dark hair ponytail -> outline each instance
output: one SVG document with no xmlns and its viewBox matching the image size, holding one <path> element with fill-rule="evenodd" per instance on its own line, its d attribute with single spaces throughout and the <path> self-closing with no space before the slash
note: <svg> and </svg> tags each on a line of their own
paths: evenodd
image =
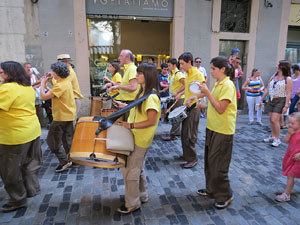
<svg viewBox="0 0 300 225">
<path fill-rule="evenodd" d="M 214 65 L 216 67 L 220 69 L 224 67 L 225 67 L 225 72 L 224 70 L 225 75 L 229 76 L 230 78 L 230 80 L 234 81 L 235 79 L 235 71 L 234 67 L 230 64 L 227 58 L 222 56 L 218 56 L 213 58 L 212 58 L 210 63 Z"/>
<path fill-rule="evenodd" d="M 145 91 L 141 85 L 140 88 L 140 89 L 136 96 L 135 100 L 137 100 L 143 92 L 143 95 L 153 90 L 153 89 L 156 90 L 158 96 L 159 96 L 158 81 L 158 76 L 155 64 L 151 63 L 142 63 L 138 66 L 137 71 L 139 73 L 143 73 L 145 81 Z M 141 108 L 142 104 L 141 102 L 137 107 L 138 107 L 139 112 L 141 112 Z"/>
</svg>

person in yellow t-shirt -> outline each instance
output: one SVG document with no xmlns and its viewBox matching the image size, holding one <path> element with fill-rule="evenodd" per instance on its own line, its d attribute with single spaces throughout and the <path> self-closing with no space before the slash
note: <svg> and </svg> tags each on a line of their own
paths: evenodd
<svg viewBox="0 0 300 225">
<path fill-rule="evenodd" d="M 178 70 L 177 66 L 178 62 L 176 58 L 169 58 L 167 62 L 168 66 L 168 70 L 170 71 L 169 79 L 170 91 L 172 97 L 175 97 L 180 93 L 184 92 L 185 86 L 185 76 L 182 72 Z M 181 126 L 181 122 L 177 122 L 171 121 L 172 122 L 172 126 L 170 132 L 170 134 L 162 137 L 163 140 L 166 141 L 176 140 L 176 136 L 180 136 L 181 131 L 180 126 Z M 184 99 L 184 95 L 181 95 L 181 98 L 176 102 L 171 111 L 172 111 L 179 107 L 183 105 Z"/>
<path fill-rule="evenodd" d="M 53 77 L 56 81 L 51 89 L 47 93 L 45 92 L 46 86 L 46 82 L 52 78 L 48 77 L 43 77 L 41 80 L 41 85 L 40 92 L 41 100 L 45 100 L 52 99 L 52 108 L 53 120 L 50 126 L 49 131 L 47 137 L 47 142 L 50 149 L 55 154 L 59 161 L 59 164 L 56 169 L 56 172 L 61 172 L 72 166 L 72 162 L 69 161 L 68 156 L 71 147 L 74 129 L 73 125 L 76 115 L 76 105 L 71 82 L 67 78 L 70 72 L 68 68 L 64 63 L 60 62 L 56 62 L 51 65 L 51 73 Z M 61 148 L 61 142 L 63 145 L 64 149 Z"/>
<path fill-rule="evenodd" d="M 135 147 L 133 152 L 128 156 L 126 167 L 122 169 L 122 173 L 125 184 L 125 205 L 123 205 L 116 211 L 123 213 L 129 213 L 140 208 L 142 202 L 148 202 L 147 183 L 144 167 L 145 158 L 147 151 L 151 144 L 159 121 L 161 108 L 159 96 L 156 94 L 151 94 L 141 103 L 130 110 L 130 114 L 127 121 L 118 122 L 118 124 L 132 130 L 134 137 Z M 153 90 L 159 93 L 158 88 L 158 76 L 155 64 L 143 63 L 137 68 L 137 81 L 141 86 L 141 87 L 135 98 L 136 99 Z M 124 107 L 127 105 L 118 101 L 119 107 Z"/>
<path fill-rule="evenodd" d="M 109 66 L 109 71 L 112 75 L 112 80 L 111 80 L 106 76 L 104 76 L 104 80 L 108 81 L 109 83 L 106 84 L 106 88 L 111 88 L 109 87 L 113 86 L 117 84 L 120 85 L 122 81 L 122 77 L 120 73 L 120 68 L 119 63 L 115 62 L 111 62 Z M 110 96 L 114 97 L 115 100 L 120 100 L 119 93 L 120 92 L 119 89 L 116 89 L 110 92 L 109 91 Z"/>
<path fill-rule="evenodd" d="M 222 56 L 219 56 L 212 59 L 210 68 L 212 78 L 217 80 L 211 93 L 205 84 L 199 86 L 202 93 L 195 98 L 206 96 L 209 101 L 208 105 L 205 150 L 205 166 L 206 188 L 198 190 L 197 193 L 202 196 L 207 196 L 215 199 L 214 206 L 219 209 L 222 209 L 227 207 L 233 199 L 233 196 L 228 175 L 229 168 L 232 154 L 233 142 L 233 136 L 235 132 L 237 109 L 237 98 L 235 86 L 233 82 L 234 78 L 234 68 L 229 63 L 228 59 Z M 197 103 L 197 107 L 199 107 L 201 103 Z"/>
<path fill-rule="evenodd" d="M 9 201 L 0 208 L 4 212 L 10 212 L 26 206 L 27 197 L 32 197 L 40 193 L 40 187 L 37 175 L 42 164 L 42 157 L 40 143 L 41 128 L 36 114 L 35 105 L 36 92 L 31 85 L 30 78 L 26 73 L 23 67 L 20 63 L 12 61 L 8 61 L 0 64 L 0 74 L 3 82 L 0 86 L 0 174 L 6 191 L 10 197 Z"/>
<path fill-rule="evenodd" d="M 180 158 L 188 162 L 182 167 L 187 168 L 192 168 L 197 164 L 198 160 L 196 150 L 196 146 L 198 130 L 198 126 L 200 119 L 200 111 L 195 106 L 196 101 L 194 100 L 187 102 L 188 98 L 193 95 L 189 89 L 189 84 L 193 81 L 205 82 L 204 74 L 200 73 L 197 68 L 193 66 L 193 55 L 189 52 L 184 52 L 179 58 L 180 67 L 186 72 L 185 84 L 185 88 L 183 92 L 179 93 L 176 97 L 178 100 L 184 93 L 185 99 L 183 104 L 188 107 L 187 110 L 189 112 L 187 118 L 183 120 L 182 124 L 181 137 L 181 141 L 183 150 L 183 154 Z"/>
<path fill-rule="evenodd" d="M 120 53 L 119 58 L 118 57 L 121 66 L 124 66 L 124 73 L 121 84 L 117 84 L 113 86 L 108 90 L 110 91 L 114 91 L 112 90 L 118 89 L 120 90 L 120 94 L 119 96 L 120 100 L 126 103 L 129 103 L 133 101 L 138 91 L 138 85 L 136 75 L 136 67 L 133 62 L 134 61 L 134 57 L 131 51 L 127 49 L 123 49 Z"/>
<path fill-rule="evenodd" d="M 70 72 L 68 77 L 67 78 L 71 83 L 75 100 L 76 106 L 76 117 L 73 123 L 74 127 L 78 116 L 78 115 L 81 105 L 81 99 L 83 99 L 83 94 L 82 96 L 76 73 L 75 72 L 73 68 L 74 68 L 74 65 L 72 64 L 71 63 L 72 60 L 69 54 L 62 54 L 57 56 L 57 61 L 60 62 L 64 63 L 68 68 Z"/>
</svg>

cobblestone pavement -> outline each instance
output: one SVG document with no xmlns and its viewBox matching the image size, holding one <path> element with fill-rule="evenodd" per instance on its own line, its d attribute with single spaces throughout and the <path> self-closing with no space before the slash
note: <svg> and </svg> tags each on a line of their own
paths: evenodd
<svg viewBox="0 0 300 225">
<path fill-rule="evenodd" d="M 181 141 L 163 142 L 160 137 L 170 129 L 170 125 L 164 124 L 159 127 L 152 145 L 147 154 L 146 168 L 149 184 L 149 201 L 142 205 L 141 209 L 131 214 L 123 216 L 115 211 L 124 200 L 124 183 L 122 179 L 121 170 L 96 168 L 81 166 L 77 168 L 72 168 L 60 174 L 54 173 L 58 162 L 54 155 L 50 153 L 47 145 L 43 140 L 43 166 L 40 173 L 41 194 L 28 200 L 28 207 L 12 213 L 0 213 L 0 224 L 61 224 L 103 224 L 107 225 L 112 224 L 145 224 L 150 225 L 163 224 L 226 224 L 231 225 L 242 224 L 285 224 L 289 225 L 300 224 L 300 188 L 299 181 L 297 181 L 289 203 L 278 203 L 273 200 L 276 193 L 283 192 L 287 180 L 281 174 L 281 164 L 287 145 L 283 144 L 276 149 L 261 141 L 267 135 L 269 130 L 268 126 L 262 127 L 257 125 L 247 126 L 247 115 L 239 115 L 236 134 L 234 140 L 234 147 L 232 160 L 230 168 L 230 179 L 235 199 L 227 209 L 217 210 L 211 206 L 213 201 L 197 195 L 197 189 L 205 187 L 205 181 L 203 168 L 205 119 L 200 120 L 197 149 L 200 160 L 197 166 L 192 169 L 183 169 L 182 162 L 176 160 L 177 156 L 181 155 Z M 8 197 L 0 182 L 0 205 L 4 204 Z M 267 123 L 268 119 L 264 115 L 264 122 Z M 43 139 L 47 131 L 43 130 Z M 286 129 L 282 134 L 286 133 Z"/>
</svg>

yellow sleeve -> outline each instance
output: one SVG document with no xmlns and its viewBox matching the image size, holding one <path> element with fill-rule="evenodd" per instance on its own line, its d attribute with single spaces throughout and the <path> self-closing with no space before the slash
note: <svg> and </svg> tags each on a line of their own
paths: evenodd
<svg viewBox="0 0 300 225">
<path fill-rule="evenodd" d="M 121 74 L 117 72 L 113 77 L 112 81 L 116 83 L 121 83 L 122 82 L 122 78 Z"/>
<path fill-rule="evenodd" d="M 145 103 L 146 104 L 145 107 L 145 111 L 147 111 L 149 109 L 153 109 L 158 112 L 160 111 L 160 101 L 157 95 L 155 94 L 151 94 L 147 99 Z"/>
<path fill-rule="evenodd" d="M 10 107 L 13 103 L 17 97 L 17 91 L 14 91 L 14 86 L 10 85 L 12 84 L 6 83 L 8 84 L 2 84 L 0 87 L 0 109 L 5 110 L 3 111 L 8 111 Z"/>
<path fill-rule="evenodd" d="M 128 74 L 128 81 L 133 80 L 131 79 L 136 79 L 136 67 L 129 67 L 131 68 L 127 68 L 129 69 Z"/>
<path fill-rule="evenodd" d="M 53 89 L 50 89 L 50 92 L 54 95 L 59 98 L 61 96 L 62 96 L 65 91 L 65 88 L 59 83 L 57 81 L 55 85 L 54 83 Z"/>
</svg>

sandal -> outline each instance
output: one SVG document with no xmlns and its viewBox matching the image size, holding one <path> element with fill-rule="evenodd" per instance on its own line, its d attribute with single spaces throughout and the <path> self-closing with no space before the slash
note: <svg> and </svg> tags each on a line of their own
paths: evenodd
<svg viewBox="0 0 300 225">
<path fill-rule="evenodd" d="M 277 195 L 275 198 L 275 200 L 279 202 L 283 202 L 290 201 L 290 196 L 288 195 L 284 192 L 285 193 L 280 194 L 282 195 Z"/>
</svg>

